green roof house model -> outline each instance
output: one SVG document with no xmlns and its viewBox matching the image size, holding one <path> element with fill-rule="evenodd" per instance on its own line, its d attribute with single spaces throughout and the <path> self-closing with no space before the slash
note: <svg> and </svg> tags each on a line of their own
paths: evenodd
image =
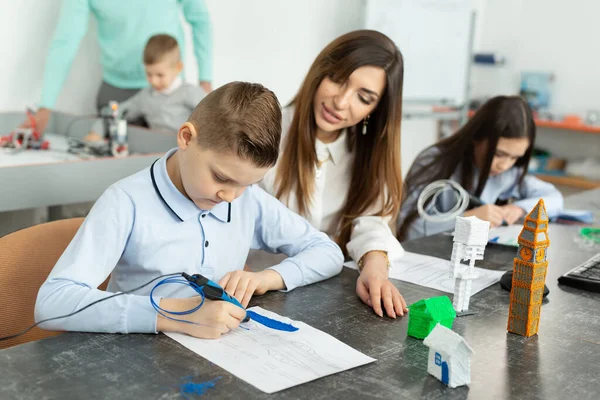
<svg viewBox="0 0 600 400">
<path fill-rule="evenodd" d="M 448 296 L 440 296 L 421 300 L 411 305 L 409 315 L 408 335 L 419 339 L 423 339 L 429 335 L 436 325 L 438 323 L 450 329 L 456 316 L 456 313 Z"/>
</svg>

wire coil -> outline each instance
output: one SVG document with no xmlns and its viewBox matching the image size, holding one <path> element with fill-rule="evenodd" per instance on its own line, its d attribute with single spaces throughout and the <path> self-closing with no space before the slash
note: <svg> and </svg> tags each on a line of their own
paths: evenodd
<svg viewBox="0 0 600 400">
<path fill-rule="evenodd" d="M 429 222 L 444 222 L 455 219 L 458 216 L 462 215 L 469 205 L 470 197 L 469 193 L 459 184 L 452 180 L 445 179 L 436 181 L 431 183 L 424 188 L 420 194 L 417 203 L 417 209 L 421 218 Z M 456 200 L 454 207 L 444 213 L 437 208 L 437 200 L 440 195 L 449 190 L 453 190 Z M 425 210 L 425 204 L 427 204 L 431 201 L 430 213 Z"/>
</svg>

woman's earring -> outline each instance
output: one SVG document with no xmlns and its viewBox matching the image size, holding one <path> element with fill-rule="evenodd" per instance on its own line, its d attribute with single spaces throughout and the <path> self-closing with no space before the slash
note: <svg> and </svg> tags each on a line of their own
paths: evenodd
<svg viewBox="0 0 600 400">
<path fill-rule="evenodd" d="M 365 135 L 367 134 L 367 128 L 370 116 L 371 115 L 367 115 L 363 121 L 362 134 Z"/>
</svg>

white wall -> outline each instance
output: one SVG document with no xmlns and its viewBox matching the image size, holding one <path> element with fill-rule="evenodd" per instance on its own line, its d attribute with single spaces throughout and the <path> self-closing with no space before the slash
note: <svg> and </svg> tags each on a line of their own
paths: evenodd
<svg viewBox="0 0 600 400">
<path fill-rule="evenodd" d="M 0 62 L 2 66 L 0 77 L 0 111 L 11 111 L 24 110 L 28 106 L 37 105 L 41 95 L 42 79 L 46 55 L 59 16 L 61 0 L 18 0 L 0 0 Z M 85 114 L 94 112 L 96 91 L 101 81 L 101 71 L 98 46 L 95 37 L 95 22 L 92 18 L 87 34 L 82 42 L 69 76 L 56 105 L 57 109 Z"/>
<path fill-rule="evenodd" d="M 481 17 L 474 50 L 496 52 L 506 57 L 507 63 L 501 67 L 479 66 L 473 67 L 472 82 L 472 93 L 476 96 L 487 96 L 518 93 L 520 82 L 520 71 L 527 70 L 552 71 L 556 77 L 553 88 L 551 110 L 557 114 L 574 113 L 584 117 L 588 110 L 600 110 L 600 79 L 598 75 L 600 63 L 600 48 L 596 40 L 600 37 L 600 25 L 597 20 L 600 13 L 600 2 L 596 0 L 484 0 L 480 7 Z M 550 150 L 555 155 L 569 159 L 597 156 L 600 152 L 600 136 L 581 133 L 541 128 L 538 132 L 537 146 Z"/>
<path fill-rule="evenodd" d="M 600 79 L 597 74 L 600 63 L 600 53 L 597 40 L 600 36 L 600 25 L 598 19 L 600 12 L 600 2 L 596 0 L 487 0 L 484 4 L 483 22 L 480 27 L 476 50 L 497 52 L 508 58 L 504 67 L 476 67 L 473 74 L 474 94 L 482 94 L 517 93 L 520 82 L 520 71 L 525 70 L 553 71 L 556 75 L 552 102 L 555 112 L 577 112 L 582 113 L 593 108 L 600 109 Z"/>
<path fill-rule="evenodd" d="M 438 121 L 431 118 L 408 119 L 402 122 L 402 156 L 401 160 L 403 177 L 405 177 L 414 160 L 422 150 L 438 141 Z M 476 14 L 474 32 L 474 48 L 477 49 L 481 38 L 480 32 L 481 26 L 484 22 L 486 0 L 471 0 L 471 4 Z"/>
<path fill-rule="evenodd" d="M 330 41 L 341 34 L 360 27 L 362 15 L 363 0 L 307 0 L 295 2 L 272 0 L 249 1 L 239 0 L 206 0 L 213 24 L 214 72 L 214 82 L 216 86 L 234 80 L 247 80 L 260 82 L 275 91 L 282 103 L 288 102 L 296 91 L 316 54 Z M 0 111 L 24 109 L 39 102 L 45 59 L 52 35 L 58 19 L 61 0 L 20 0 L 17 7 L 14 0 L 0 0 L 0 54 L 2 58 L 2 73 L 0 77 Z M 56 109 L 82 114 L 94 112 L 96 95 L 101 79 L 101 70 L 95 32 L 95 20 L 91 17 L 88 32 L 80 47 L 68 78 L 56 105 Z M 186 76 L 187 81 L 196 81 L 197 71 L 189 37 L 189 28 L 186 24 L 187 42 L 186 55 L 187 59 Z"/>
<path fill-rule="evenodd" d="M 278 96 L 282 104 L 289 102 L 298 89 L 313 60 L 323 47 L 339 35 L 361 27 L 363 0 L 314 0 L 292 1 L 270 0 L 251 1 L 245 0 L 206 0 L 213 21 L 214 63 L 214 79 L 217 86 L 235 79 L 260 82 L 274 91 Z"/>
<path fill-rule="evenodd" d="M 437 125 L 437 121 L 429 118 L 405 120 L 402 121 L 401 154 L 401 165 L 403 178 L 405 177 L 414 160 L 422 150 L 438 141 Z"/>
</svg>

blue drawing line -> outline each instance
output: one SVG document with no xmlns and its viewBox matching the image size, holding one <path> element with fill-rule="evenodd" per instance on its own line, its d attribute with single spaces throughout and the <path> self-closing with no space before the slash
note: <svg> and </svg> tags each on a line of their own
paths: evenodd
<svg viewBox="0 0 600 400">
<path fill-rule="evenodd" d="M 186 399 L 189 400 L 191 399 L 190 395 L 196 395 L 201 396 L 205 394 L 208 389 L 215 387 L 216 381 L 222 378 L 221 376 L 218 377 L 209 381 L 198 383 L 193 383 L 192 381 L 193 377 L 189 376 L 183 378 L 180 387 L 180 395 Z"/>
<path fill-rule="evenodd" d="M 247 316 L 253 320 L 269 328 L 282 331 L 293 332 L 298 330 L 299 328 L 293 326 L 293 325 L 272 319 L 257 313 L 253 311 L 247 311 Z"/>
</svg>

